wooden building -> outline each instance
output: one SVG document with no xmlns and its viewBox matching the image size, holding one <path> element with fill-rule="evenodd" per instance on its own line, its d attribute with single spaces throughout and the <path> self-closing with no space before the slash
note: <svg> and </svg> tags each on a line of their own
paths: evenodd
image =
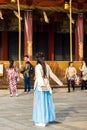
<svg viewBox="0 0 87 130">
<path fill-rule="evenodd" d="M 71 47 L 72 53 L 72 59 L 75 61 L 79 61 L 87 57 L 87 6 L 87 2 L 86 0 L 0 0 L 0 60 L 6 61 L 12 59 L 17 60 L 19 59 L 19 55 L 21 55 L 21 60 L 26 53 L 30 56 L 31 60 L 35 60 L 35 56 L 36 52 L 40 51 L 44 52 L 46 56 L 46 60 L 53 61 L 66 61 L 70 60 L 70 1 L 71 1 L 72 19 L 72 49 Z M 65 3 L 66 5 L 68 4 L 69 6 L 66 11 L 64 8 Z M 19 27 L 21 23 L 21 37 L 19 34 L 20 29 Z M 21 18 L 17 18 L 20 16 L 21 14 Z M 21 41 L 19 41 L 19 36 L 20 38 Z M 19 46 L 20 42 L 22 44 Z"/>
</svg>

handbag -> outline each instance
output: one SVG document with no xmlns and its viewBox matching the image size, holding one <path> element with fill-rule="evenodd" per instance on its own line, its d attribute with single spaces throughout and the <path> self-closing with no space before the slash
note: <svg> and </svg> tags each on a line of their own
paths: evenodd
<svg viewBox="0 0 87 130">
<path fill-rule="evenodd" d="M 49 91 L 48 87 L 46 86 L 41 86 L 42 91 Z"/>
<path fill-rule="evenodd" d="M 41 86 L 42 91 L 49 91 L 50 89 L 49 81 L 47 77 L 45 78 L 43 78 L 45 86 Z"/>
<path fill-rule="evenodd" d="M 80 85 L 80 77 L 76 75 L 75 80 L 75 85 Z"/>
</svg>

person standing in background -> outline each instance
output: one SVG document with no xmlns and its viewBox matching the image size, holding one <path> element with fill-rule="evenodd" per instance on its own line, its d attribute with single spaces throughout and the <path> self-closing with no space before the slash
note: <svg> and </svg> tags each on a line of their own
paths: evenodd
<svg viewBox="0 0 87 130">
<path fill-rule="evenodd" d="M 72 86 L 74 92 L 75 88 L 75 79 L 77 72 L 75 67 L 73 67 L 73 62 L 69 62 L 68 67 L 67 69 L 66 67 L 65 76 L 64 78 L 67 78 L 68 92 L 70 92 L 70 86 Z"/>
<path fill-rule="evenodd" d="M 30 76 L 33 71 L 34 71 L 34 67 L 33 66 L 30 62 L 29 57 L 30 56 L 26 55 L 24 57 L 25 64 L 24 68 L 23 66 L 21 66 L 20 71 L 23 75 L 24 79 L 24 92 L 30 92 L 31 87 L 30 86 Z"/>
<path fill-rule="evenodd" d="M 82 81 L 81 90 L 87 89 L 87 61 L 85 60 L 82 61 L 82 66 L 79 68 L 81 72 L 81 77 Z"/>
<path fill-rule="evenodd" d="M 15 93 L 17 97 L 18 96 L 17 83 L 18 73 L 18 69 L 15 65 L 14 67 L 14 61 L 12 60 L 11 59 L 10 64 L 6 71 L 7 71 L 7 77 L 9 84 L 10 96 L 12 97 Z"/>
<path fill-rule="evenodd" d="M 81 76 L 82 78 L 82 73 L 83 71 L 86 67 L 86 61 L 84 60 L 82 61 L 81 62 L 81 67 L 80 65 L 79 69 L 81 72 Z"/>
</svg>

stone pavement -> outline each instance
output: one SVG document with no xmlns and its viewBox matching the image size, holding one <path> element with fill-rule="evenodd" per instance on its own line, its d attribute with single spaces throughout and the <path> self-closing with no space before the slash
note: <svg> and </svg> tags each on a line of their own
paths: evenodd
<svg viewBox="0 0 87 130">
<path fill-rule="evenodd" d="M 67 93 L 67 88 L 55 88 L 57 89 L 53 89 L 53 93 L 52 95 L 53 97 L 56 110 L 56 122 L 52 123 L 45 127 L 44 128 L 35 126 L 33 122 L 32 121 L 32 115 L 33 97 L 33 90 L 31 90 L 31 93 L 24 94 L 22 89 L 19 89 L 19 97 L 13 96 L 15 97 L 10 97 L 9 95 L 9 91 L 8 89 L 2 90 L 0 90 L 0 130 L 41 130 L 39 129 L 44 130 L 87 130 L 87 90 L 83 91 L 80 90 L 80 88 L 78 88 L 74 91 L 76 92 Z"/>
</svg>

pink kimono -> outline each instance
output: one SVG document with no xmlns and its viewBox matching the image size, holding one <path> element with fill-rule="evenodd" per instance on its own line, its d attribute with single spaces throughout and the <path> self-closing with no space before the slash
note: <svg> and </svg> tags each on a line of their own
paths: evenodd
<svg viewBox="0 0 87 130">
<path fill-rule="evenodd" d="M 17 95 L 17 80 L 18 70 L 17 72 L 16 67 L 12 68 L 8 68 L 7 71 L 7 76 L 9 83 L 10 94 L 12 94 L 16 93 Z"/>
</svg>

